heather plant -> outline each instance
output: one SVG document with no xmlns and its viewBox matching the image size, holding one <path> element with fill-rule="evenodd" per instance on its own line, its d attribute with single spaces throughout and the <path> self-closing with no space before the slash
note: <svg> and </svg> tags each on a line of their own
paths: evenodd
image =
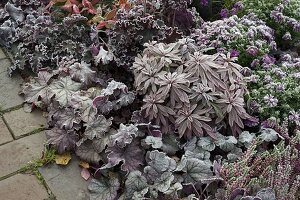
<svg viewBox="0 0 300 200">
<path fill-rule="evenodd" d="M 254 0 L 246 0 L 241 2 L 244 6 L 244 10 L 249 13 L 252 12 L 256 14 L 262 19 L 268 23 L 269 23 L 269 20 L 274 20 L 277 22 L 284 22 L 287 24 L 281 24 L 284 25 L 293 25 L 289 28 L 295 29 L 293 30 L 297 32 L 297 20 L 299 20 L 299 2 L 295 0 L 274 0 L 266 2 L 261 3 L 261 2 Z M 295 21 L 295 23 L 288 24 L 289 20 Z M 271 21 L 270 24 L 272 24 Z"/>
<path fill-rule="evenodd" d="M 287 48 L 294 45 L 299 47 L 300 18 L 300 4 L 298 0 L 274 0 L 262 2 L 257 0 L 244 0 L 240 1 L 231 1 L 227 2 L 228 9 L 223 13 L 228 13 L 226 17 L 230 16 L 230 8 L 235 11 L 235 14 L 240 11 L 240 15 L 252 13 L 256 15 L 261 19 L 266 22 L 267 25 L 273 29 L 274 29 L 276 37 L 276 41 L 279 46 Z M 237 5 L 241 5 L 243 9 L 237 9 Z"/>
<path fill-rule="evenodd" d="M 284 52 L 278 60 L 269 55 L 265 55 L 261 61 L 254 61 L 252 66 L 254 67 L 253 73 L 249 80 L 248 88 L 250 89 L 249 109 L 254 113 L 259 114 L 262 120 L 265 120 L 271 117 L 280 120 L 274 123 L 283 123 L 287 118 L 287 122 L 290 128 L 290 132 L 294 132 L 295 130 L 299 130 L 299 110 L 300 108 L 298 103 L 299 99 L 299 66 L 300 62 L 299 58 Z M 269 123 L 265 125 L 272 125 Z"/>
<path fill-rule="evenodd" d="M 231 57 L 229 53 L 227 55 L 223 54 L 206 55 L 197 47 L 192 39 L 184 38 L 175 43 L 166 44 L 162 43 L 148 43 L 142 55 L 138 56 L 135 61 L 132 68 L 135 76 L 135 86 L 139 94 L 145 95 L 143 100 L 144 104 L 141 109 L 144 117 L 160 126 L 165 134 L 170 130 L 177 129 L 180 137 L 191 138 L 193 134 L 200 137 L 206 134 L 213 138 L 216 138 L 215 129 L 223 127 L 224 134 L 238 135 L 244 127 L 243 120 L 254 120 L 246 112 L 244 108 L 244 101 L 243 97 L 247 90 L 245 86 L 244 77 L 240 71 L 244 68 L 236 63 L 235 64 L 236 57 Z M 231 129 L 231 133 L 226 132 Z"/>
<path fill-rule="evenodd" d="M 244 154 L 240 160 L 233 163 L 224 163 L 220 170 L 220 176 L 224 178 L 225 183 L 225 189 L 220 189 L 215 196 L 221 199 L 226 199 L 230 198 L 235 199 L 241 198 L 242 199 L 249 199 L 251 195 L 254 195 L 250 198 L 267 199 L 286 199 L 287 197 L 291 199 L 299 199 L 297 192 L 300 186 L 298 171 L 299 172 L 297 165 L 299 161 L 299 150 L 296 148 L 299 143 L 299 133 L 290 140 L 289 145 L 285 145 L 283 141 L 276 145 L 275 145 L 273 150 L 266 151 L 258 148 L 261 143 L 259 140 L 251 144 L 248 150 Z"/>
<path fill-rule="evenodd" d="M 266 25 L 264 21 L 263 21 L 258 18 L 254 14 L 250 14 L 242 17 L 239 17 L 235 15 L 228 18 L 223 19 L 210 22 L 204 22 L 200 28 L 195 30 L 190 36 L 198 43 L 196 44 L 203 48 L 208 48 L 210 47 L 216 49 L 212 52 L 218 52 L 226 54 L 230 52 L 232 57 L 238 57 L 238 63 L 245 67 L 249 66 L 254 59 L 259 58 L 268 53 L 276 49 L 276 44 L 274 41 L 274 34 L 272 29 Z"/>
</svg>

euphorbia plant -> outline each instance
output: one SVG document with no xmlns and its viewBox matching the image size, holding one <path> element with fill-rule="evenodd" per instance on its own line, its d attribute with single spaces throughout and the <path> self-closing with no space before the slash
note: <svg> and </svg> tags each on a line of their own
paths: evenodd
<svg viewBox="0 0 300 200">
<path fill-rule="evenodd" d="M 223 134 L 229 134 L 238 135 L 244 127 L 243 119 L 253 121 L 252 117 L 246 113 L 244 99 L 244 95 L 247 91 L 244 77 L 241 73 L 243 67 L 235 63 L 236 58 L 231 58 L 229 52 L 227 56 L 222 54 L 207 55 L 202 52 L 192 39 L 184 38 L 175 43 L 166 44 L 154 42 L 147 44 L 143 54 L 137 57 L 132 67 L 135 77 L 135 85 L 138 93 L 146 95 L 143 100 L 145 103 L 141 110 L 145 118 L 162 127 L 162 132 L 167 133 L 173 129 L 178 130 L 179 136 L 189 138 L 194 135 L 202 137 L 206 134 L 213 138 L 216 138 L 215 130 L 225 128 Z"/>
</svg>

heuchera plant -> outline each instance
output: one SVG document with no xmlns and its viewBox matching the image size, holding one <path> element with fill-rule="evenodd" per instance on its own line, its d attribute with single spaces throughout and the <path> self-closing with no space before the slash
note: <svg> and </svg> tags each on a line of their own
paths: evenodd
<svg viewBox="0 0 300 200">
<path fill-rule="evenodd" d="M 122 9 L 118 10 L 115 17 L 116 21 L 113 27 L 105 32 L 108 36 L 107 47 L 110 53 L 114 55 L 114 59 L 117 65 L 122 67 L 129 68 L 133 62 L 136 55 L 142 52 L 144 43 L 154 40 L 164 42 L 173 42 L 182 37 L 183 34 L 189 33 L 190 29 L 197 26 L 200 20 L 194 9 L 187 8 L 191 3 L 191 1 L 182 0 L 178 1 L 158 0 L 148 1 L 139 0 L 131 2 L 131 9 Z"/>
<path fill-rule="evenodd" d="M 84 24 L 88 19 L 79 15 L 74 15 L 63 19 L 62 22 L 56 22 L 49 16 L 42 13 L 42 7 L 38 10 L 33 12 L 25 9 L 24 10 L 9 3 L 1 10 L 3 14 L 0 20 L 4 21 L 0 28 L 1 28 L 0 40 L 2 44 L 9 47 L 14 56 L 14 65 L 10 68 L 10 72 L 18 69 L 22 70 L 26 69 L 30 69 L 35 72 L 38 72 L 40 68 L 44 68 L 45 66 L 55 68 L 57 64 L 63 56 L 72 57 L 88 62 L 92 59 L 89 47 L 91 44 L 88 28 Z"/>
</svg>

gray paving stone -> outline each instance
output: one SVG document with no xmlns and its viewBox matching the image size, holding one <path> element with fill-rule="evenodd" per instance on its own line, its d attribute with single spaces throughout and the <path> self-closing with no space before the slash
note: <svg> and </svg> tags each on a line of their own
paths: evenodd
<svg viewBox="0 0 300 200">
<path fill-rule="evenodd" d="M 1 117 L 0 119 L 0 145 L 8 142 L 12 141 L 13 139 L 7 127 L 6 126 L 6 125 L 2 119 Z"/>
<path fill-rule="evenodd" d="M 34 175 L 24 174 L 18 174 L 1 181 L 0 182 L 0 198 L 4 200 L 42 200 L 48 198 L 48 195 L 45 188 L 39 183 L 37 179 Z"/>
<path fill-rule="evenodd" d="M 0 177 L 2 177 L 14 172 L 15 172 L 20 169 L 24 166 L 30 161 L 40 158 L 42 154 L 41 153 L 43 149 L 46 139 L 45 134 L 46 133 L 42 132 L 32 135 L 28 136 L 0 146 Z"/>
<path fill-rule="evenodd" d="M 36 110 L 31 113 L 24 112 L 23 108 L 20 108 L 20 109 L 9 112 L 4 114 L 3 117 L 15 137 L 18 138 L 23 135 L 27 134 L 39 128 L 45 127 L 47 122 L 46 123 L 46 118 L 42 116 L 42 112 L 38 110 Z"/>
<path fill-rule="evenodd" d="M 83 179 L 80 174 L 81 170 L 78 164 L 78 160 L 73 156 L 71 162 L 66 166 L 61 166 L 54 164 L 49 165 L 39 169 L 39 170 L 53 194 L 56 196 L 57 200 L 84 200 L 89 199 L 88 192 L 87 188 L 88 182 Z"/>
<path fill-rule="evenodd" d="M 0 47 L 0 59 L 6 58 L 7 57 L 2 49 Z"/>
<path fill-rule="evenodd" d="M 8 74 L 7 69 L 11 64 L 11 62 L 7 59 L 3 59 L 5 60 L 0 60 L 0 106 L 0 110 L 5 110 L 22 104 L 23 102 L 23 98 L 19 95 L 18 94 L 20 90 L 21 90 L 20 85 L 23 81 L 21 77 L 17 75 L 12 76 L 14 77 L 9 77 Z"/>
</svg>

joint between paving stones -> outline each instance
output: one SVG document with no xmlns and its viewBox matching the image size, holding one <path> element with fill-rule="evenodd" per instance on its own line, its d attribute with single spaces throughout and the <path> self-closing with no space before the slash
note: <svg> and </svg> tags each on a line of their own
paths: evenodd
<svg viewBox="0 0 300 200">
<path fill-rule="evenodd" d="M 28 133 L 24 134 L 21 136 L 16 137 L 16 139 L 24 138 L 25 137 L 39 133 L 47 129 L 43 127 L 41 128 L 39 128 L 32 131 Z"/>
<path fill-rule="evenodd" d="M 56 198 L 54 194 L 51 190 L 50 187 L 49 187 L 41 173 L 38 171 L 35 173 L 33 173 L 43 186 L 46 190 L 49 196 L 50 197 L 54 198 L 55 200 Z"/>
<path fill-rule="evenodd" d="M 2 115 L 9 112 L 17 110 L 23 107 L 23 104 L 22 104 L 15 106 L 7 109 L 1 110 L 1 106 L 0 109 L 0 115 Z"/>
<path fill-rule="evenodd" d="M 14 140 L 1 144 L 0 146 L 7 144 L 19 139 L 32 135 L 39 133 L 47 129 L 47 128 L 44 127 L 38 128 L 28 133 L 24 134 L 20 136 L 15 136 L 11 128 L 10 128 L 8 123 L 2 115 L 5 113 L 1 113 L 0 118 L 1 116 L 1 118 L 5 124 L 11 135 L 13 139 Z M 13 110 L 15 110 L 19 109 L 17 108 L 15 109 Z"/>
<path fill-rule="evenodd" d="M 4 180 L 13 176 L 19 173 L 19 171 L 14 171 L 16 172 L 13 172 L 4 176 L 0 177 L 0 181 Z"/>
<path fill-rule="evenodd" d="M 4 123 L 11 135 L 13 139 L 12 141 L 6 143 L 6 144 L 14 141 L 17 139 L 13 133 L 13 132 L 10 127 L 9 127 L 7 122 L 3 116 L 1 116 L 2 119 Z"/>
<path fill-rule="evenodd" d="M 40 183 L 46 190 L 48 194 L 50 199 L 52 200 L 56 200 L 56 198 L 54 194 L 51 190 L 49 186 L 47 184 L 41 173 L 38 171 L 36 172 L 31 172 L 31 174 L 32 174 L 37 178 Z M 16 171 L 6 175 L 2 177 L 0 177 L 0 181 L 2 181 L 18 174 L 26 174 L 26 170 L 23 170 L 22 168 Z M 30 171 L 29 169 L 28 171 Z"/>
<path fill-rule="evenodd" d="M 23 138 L 26 137 L 36 134 L 37 134 L 47 129 L 48 128 L 39 128 L 35 130 L 25 134 L 17 137 L 15 135 L 14 137 L 13 131 L 9 128 L 7 123 L 6 122 L 4 118 L 3 120 L 11 134 L 13 138 L 13 140 L 2 144 L 0 146 L 7 144 L 12 142 Z"/>
</svg>

